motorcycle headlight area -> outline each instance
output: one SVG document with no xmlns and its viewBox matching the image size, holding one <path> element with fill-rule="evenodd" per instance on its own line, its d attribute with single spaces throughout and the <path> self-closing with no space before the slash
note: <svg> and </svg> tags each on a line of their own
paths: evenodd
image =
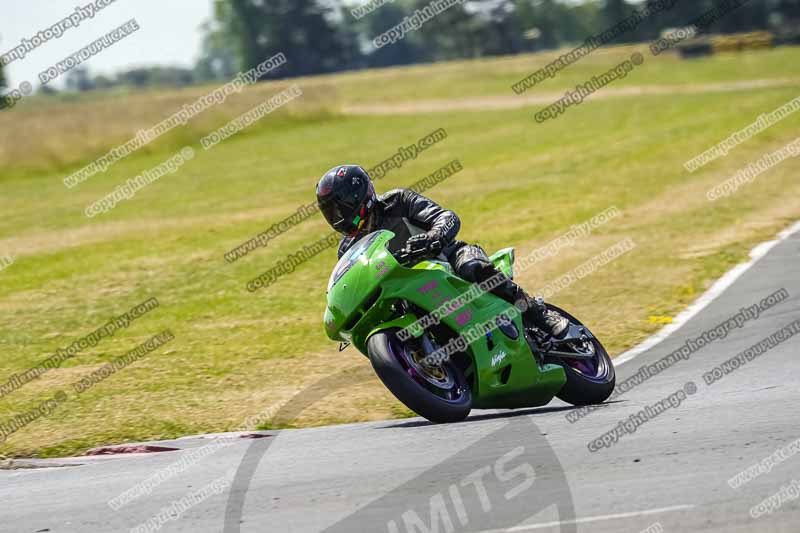
<svg viewBox="0 0 800 533">
<path fill-rule="evenodd" d="M 339 260 L 333 270 L 329 279 L 327 289 L 328 293 L 334 285 L 342 278 L 363 255 L 370 247 L 375 240 L 381 236 L 381 230 L 370 234 L 362 238 L 349 249 Z"/>
</svg>

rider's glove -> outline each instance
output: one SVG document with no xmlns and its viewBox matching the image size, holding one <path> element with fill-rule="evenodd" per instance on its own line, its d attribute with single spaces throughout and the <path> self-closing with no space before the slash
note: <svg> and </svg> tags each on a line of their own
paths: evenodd
<svg viewBox="0 0 800 533">
<path fill-rule="evenodd" d="M 443 248 L 441 236 L 436 232 L 425 232 L 413 236 L 408 239 L 406 243 L 406 249 L 412 253 L 424 253 L 430 256 L 436 256 Z"/>
</svg>

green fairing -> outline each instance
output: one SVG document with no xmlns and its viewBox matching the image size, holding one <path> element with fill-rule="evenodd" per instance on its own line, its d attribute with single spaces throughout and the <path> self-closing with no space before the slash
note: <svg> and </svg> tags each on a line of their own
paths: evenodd
<svg viewBox="0 0 800 533">
<path fill-rule="evenodd" d="M 330 339 L 349 342 L 367 356 L 367 339 L 378 331 L 408 327 L 420 317 L 409 314 L 398 316 L 391 304 L 400 300 L 405 300 L 428 312 L 467 291 L 471 284 L 454 275 L 449 265 L 438 261 L 423 261 L 410 268 L 400 265 L 385 246 L 394 235 L 391 231 L 382 230 L 360 240 L 355 246 L 368 242 L 365 248 L 352 254 L 352 266 L 342 275 L 340 266 L 349 263 L 346 259 L 335 270 L 341 277 L 329 287 L 325 317 L 325 332 Z M 485 334 L 470 345 L 468 351 L 472 361 L 468 374 L 476 374 L 472 387 L 474 408 L 509 408 L 546 405 L 558 393 L 566 381 L 564 370 L 560 365 L 539 365 L 522 333 L 514 341 L 496 328 L 491 333 L 494 347 L 490 350 Z M 475 299 L 442 318 L 441 323 L 459 335 L 472 326 L 494 320 L 501 312 L 512 318 L 518 331 L 523 332 L 521 317 L 512 305 L 491 294 L 482 294 Z M 496 266 L 508 276 L 512 277 L 513 249 L 507 248 L 496 253 L 491 258 Z M 413 334 L 418 336 L 423 332 L 418 328 Z"/>
</svg>

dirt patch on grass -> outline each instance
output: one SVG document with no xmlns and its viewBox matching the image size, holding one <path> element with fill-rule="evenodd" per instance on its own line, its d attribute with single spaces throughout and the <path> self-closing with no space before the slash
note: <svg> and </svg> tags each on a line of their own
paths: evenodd
<svg viewBox="0 0 800 533">
<path fill-rule="evenodd" d="M 144 234 L 153 234 L 166 233 L 172 230 L 188 229 L 196 227 L 226 229 L 233 223 L 263 220 L 263 231 L 267 229 L 276 221 L 290 214 L 285 207 L 267 207 L 233 212 L 175 218 L 137 219 L 104 222 L 93 221 L 82 227 L 41 231 L 0 240 L 0 249 L 14 250 L 16 257 L 34 255 L 42 253 L 53 253 L 61 250 L 140 236 Z M 243 234 L 240 242 L 246 242 L 258 233 L 251 235 Z"/>
<path fill-rule="evenodd" d="M 471 98 L 461 98 L 442 100 L 421 100 L 393 103 L 344 105 L 341 111 L 346 114 L 363 115 L 379 115 L 412 114 L 460 111 L 484 111 L 522 108 L 537 105 L 548 105 L 564 96 L 564 92 L 552 92 L 530 95 L 518 96 L 514 95 Z M 742 91 L 763 88 L 793 86 L 800 84 L 800 80 L 792 79 L 763 79 L 742 81 L 684 85 L 658 85 L 606 88 L 590 97 L 591 100 L 599 100 L 654 95 L 676 95 L 721 92 Z"/>
</svg>

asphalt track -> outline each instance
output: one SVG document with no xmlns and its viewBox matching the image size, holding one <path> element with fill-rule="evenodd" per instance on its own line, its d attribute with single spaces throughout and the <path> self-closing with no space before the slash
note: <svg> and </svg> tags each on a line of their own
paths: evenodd
<svg viewBox="0 0 800 533">
<path fill-rule="evenodd" d="M 557 401 L 545 408 L 510 411 L 474 412 L 466 423 L 438 426 L 416 419 L 261 433 L 270 436 L 256 439 L 237 438 L 194 464 L 185 464 L 151 491 L 114 512 L 107 501 L 201 447 L 218 440 L 218 436 L 191 437 L 159 444 L 179 447 L 183 451 L 27 462 L 36 468 L 0 471 L 0 532 L 93 532 L 130 531 L 186 495 L 220 479 L 219 490 L 153 528 L 134 531 L 226 532 L 409 531 L 509 531 L 682 532 L 800 531 L 800 500 L 794 488 L 754 519 L 750 510 L 794 481 L 800 487 L 800 448 L 791 449 L 760 475 L 734 489 L 727 480 L 800 438 L 800 364 L 797 360 L 800 336 L 791 337 L 708 386 L 703 374 L 800 317 L 800 235 L 799 231 L 781 242 L 699 313 L 666 339 L 618 368 L 618 383 L 694 338 L 779 289 L 788 290 L 789 298 L 716 340 L 575 423 L 565 418 L 573 409 Z M 587 445 L 638 411 L 688 387 L 692 381 L 697 391 L 607 447 L 591 452 Z M 326 399 L 327 387 L 343 386 L 350 379 L 374 379 L 367 371 L 342 373 L 343 382 L 330 381 L 309 392 L 293 409 Z"/>
</svg>

